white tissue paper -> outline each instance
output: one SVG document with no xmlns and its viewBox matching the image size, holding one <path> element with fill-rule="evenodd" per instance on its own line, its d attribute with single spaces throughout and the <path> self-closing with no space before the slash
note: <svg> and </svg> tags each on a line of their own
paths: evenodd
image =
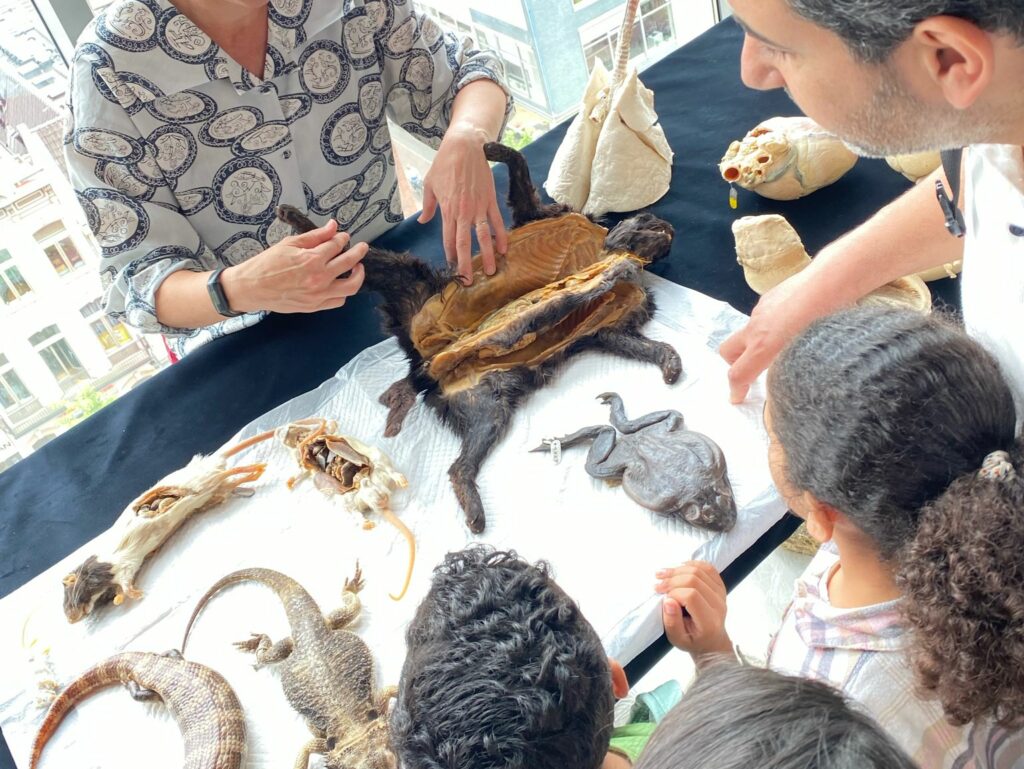
<svg viewBox="0 0 1024 769">
<path fill-rule="evenodd" d="M 339 430 L 381 448 L 408 478 L 409 488 L 395 495 L 395 510 L 417 536 L 418 556 L 410 590 L 400 603 L 387 596 L 401 586 L 407 554 L 404 538 L 383 521 L 367 532 L 359 515 L 347 511 L 342 499 L 322 495 L 307 479 L 290 492 L 284 482 L 297 470 L 290 452 L 278 443 L 260 443 L 231 461 L 270 463 L 251 498 L 238 498 L 190 520 L 140 572 L 136 585 L 146 593 L 142 599 L 100 609 L 80 624 L 68 625 L 63 616 L 61 578 L 98 547 L 90 542 L 0 602 L 0 725 L 20 769 L 27 769 L 32 741 L 45 712 L 36 706 L 39 649 L 48 648 L 54 676 L 63 686 L 91 665 L 121 650 L 162 651 L 179 646 L 186 621 L 198 597 L 221 576 L 242 567 L 269 567 L 286 573 L 306 587 L 325 612 L 337 607 L 344 581 L 359 560 L 366 578 L 362 616 L 353 627 L 375 652 L 379 684 L 397 684 L 404 656 L 404 630 L 429 585 L 432 568 L 449 552 L 479 541 L 551 562 L 557 582 L 575 599 L 600 634 L 609 654 L 626 663 L 661 635 L 660 599 L 653 591 L 655 569 L 698 557 L 724 569 L 786 511 L 769 478 L 759 385 L 744 405 L 729 405 L 725 364 L 716 352 L 719 343 L 746 318 L 726 305 L 648 274 L 659 309 L 645 333 L 675 345 L 686 367 L 681 382 L 667 387 L 657 367 L 589 351 L 566 364 L 549 385 L 529 397 L 515 415 L 509 432 L 483 464 L 479 479 L 488 525 L 481 536 L 469 534 L 446 475 L 460 442 L 421 401 L 412 409 L 398 438 L 381 438 L 386 412 L 377 397 L 408 368 L 393 338 L 363 352 L 317 389 L 280 406 L 240 431 L 241 438 L 298 418 L 321 415 L 338 420 Z M 630 417 L 669 407 L 682 411 L 688 427 L 710 435 L 724 449 L 740 515 L 734 531 L 721 536 L 658 516 L 632 502 L 620 488 L 589 477 L 584 469 L 586 447 L 564 450 L 561 465 L 529 450 L 546 438 L 607 421 L 609 410 L 594 398 L 607 390 L 621 393 Z M 216 669 L 232 684 L 246 712 L 249 769 L 289 767 L 310 735 L 301 718 L 289 707 L 273 667 L 253 671 L 251 658 L 230 645 L 262 631 L 277 639 L 289 634 L 282 609 L 271 590 L 249 583 L 231 588 L 213 599 L 193 630 L 186 657 Z M 96 694 L 69 714 L 44 751 L 40 767 L 179 769 L 183 754 L 180 733 L 162 705 L 137 703 L 117 686 Z"/>
</svg>

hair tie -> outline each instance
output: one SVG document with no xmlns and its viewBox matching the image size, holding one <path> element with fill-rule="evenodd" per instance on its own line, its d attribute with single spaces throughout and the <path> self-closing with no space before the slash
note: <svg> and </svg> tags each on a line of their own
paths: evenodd
<svg viewBox="0 0 1024 769">
<path fill-rule="evenodd" d="M 980 478 L 996 481 L 1011 481 L 1017 478 L 1016 472 L 1008 452 L 1001 450 L 989 453 L 984 460 L 979 475 Z"/>
</svg>

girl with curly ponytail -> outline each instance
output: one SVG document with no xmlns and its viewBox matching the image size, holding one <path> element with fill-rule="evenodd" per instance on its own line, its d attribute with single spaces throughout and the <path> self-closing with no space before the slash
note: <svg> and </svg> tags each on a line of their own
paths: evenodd
<svg viewBox="0 0 1024 769">
<path fill-rule="evenodd" d="M 923 769 L 1020 769 L 1024 763 L 1024 445 L 1016 435 L 1015 399 L 994 358 L 949 321 L 912 312 L 859 308 L 818 321 L 790 344 L 770 369 L 765 422 L 770 438 L 769 459 L 774 481 L 792 510 L 806 520 L 810 534 L 824 544 L 797 583 L 795 596 L 769 649 L 769 666 L 779 671 L 831 682 L 861 704 Z M 732 648 L 724 631 L 725 589 L 704 564 L 690 564 L 660 573 L 666 631 L 674 644 L 700 658 Z"/>
<path fill-rule="evenodd" d="M 963 332 L 941 319 L 908 312 L 856 309 L 820 321 L 793 342 L 769 371 L 766 420 L 771 438 L 770 458 L 777 485 L 817 538 L 827 543 L 798 586 L 798 594 L 772 647 L 770 665 L 831 680 L 864 704 L 923 766 L 1024 766 L 1024 579 L 1024 447 L 1015 434 L 1016 417 L 1013 396 L 994 359 Z"/>
</svg>

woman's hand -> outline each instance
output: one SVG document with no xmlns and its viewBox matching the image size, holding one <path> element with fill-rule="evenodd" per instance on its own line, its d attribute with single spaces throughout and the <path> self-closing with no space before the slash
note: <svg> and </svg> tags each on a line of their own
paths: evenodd
<svg viewBox="0 0 1024 769">
<path fill-rule="evenodd" d="M 690 653 L 699 664 L 701 657 L 720 654 L 733 655 L 732 643 L 724 627 L 726 612 L 726 588 L 716 569 L 707 562 L 693 561 L 678 567 L 658 571 L 655 576 L 661 580 L 655 587 L 656 592 L 664 594 L 662 609 L 664 627 L 667 636 L 674 646 Z"/>
<path fill-rule="evenodd" d="M 495 253 L 505 255 L 508 245 L 508 238 L 497 202 L 493 176 L 482 147 L 490 138 L 488 132 L 472 125 L 453 123 L 447 131 L 424 182 L 423 210 L 418 221 L 424 224 L 432 219 L 439 206 L 441 211 L 445 252 L 449 264 L 457 264 L 459 273 L 467 283 L 472 282 L 472 234 L 477 236 L 485 274 L 492 275 L 496 268 Z"/>
<path fill-rule="evenodd" d="M 363 283 L 364 270 L 360 262 L 369 249 L 366 243 L 360 243 L 351 247 L 349 233 L 339 232 L 336 221 L 331 220 L 324 226 L 303 234 L 287 237 L 249 260 L 225 270 L 221 277 L 221 283 L 231 308 L 243 312 L 266 310 L 282 313 L 311 312 L 341 307 L 350 296 L 357 293 Z M 350 275 L 342 279 L 338 277 L 350 271 Z"/>
</svg>

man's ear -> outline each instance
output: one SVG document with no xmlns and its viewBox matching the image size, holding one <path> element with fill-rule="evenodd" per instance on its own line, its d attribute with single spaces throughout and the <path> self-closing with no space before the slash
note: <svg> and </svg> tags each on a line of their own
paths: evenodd
<svg viewBox="0 0 1024 769">
<path fill-rule="evenodd" d="M 817 541 L 823 543 L 832 539 L 837 518 L 841 514 L 829 505 L 819 500 L 809 492 L 803 492 L 803 499 L 806 515 L 806 525 L 809 534 Z"/>
<path fill-rule="evenodd" d="M 621 699 L 628 695 L 629 689 L 629 684 L 624 669 L 616 660 L 610 658 L 608 659 L 611 676 L 611 680 L 613 692 L 616 699 Z"/>
<path fill-rule="evenodd" d="M 940 89 L 945 100 L 953 107 L 962 110 L 972 106 L 992 81 L 996 63 L 995 46 L 991 35 L 970 21 L 952 16 L 934 16 L 917 23 L 911 38 L 913 55 L 923 66 L 927 77 Z"/>
</svg>

